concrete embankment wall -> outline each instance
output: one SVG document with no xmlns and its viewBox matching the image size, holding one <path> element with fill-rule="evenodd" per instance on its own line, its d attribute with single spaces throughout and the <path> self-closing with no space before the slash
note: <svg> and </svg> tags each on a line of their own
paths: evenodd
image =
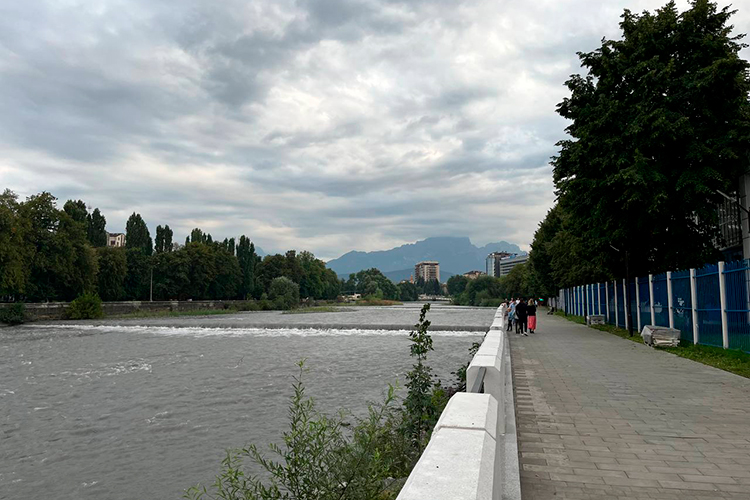
<svg viewBox="0 0 750 500">
<path fill-rule="evenodd" d="M 483 393 L 458 393 L 451 398 L 433 432 L 431 440 L 398 496 L 398 500 L 520 500 L 521 494 L 510 353 L 506 335 L 503 315 L 498 308 L 495 319 L 480 348 L 467 369 L 467 390 L 474 388 L 478 378 L 483 378 Z"/>
<path fill-rule="evenodd" d="M 142 311 L 187 311 L 229 308 L 245 301 L 218 300 L 214 301 L 138 301 L 104 302 L 103 307 L 105 316 L 119 315 Z M 68 302 L 50 302 L 48 303 L 25 303 L 25 311 L 30 321 L 64 319 L 65 310 L 70 306 Z M 0 308 L 10 306 L 10 304 L 0 304 Z"/>
</svg>

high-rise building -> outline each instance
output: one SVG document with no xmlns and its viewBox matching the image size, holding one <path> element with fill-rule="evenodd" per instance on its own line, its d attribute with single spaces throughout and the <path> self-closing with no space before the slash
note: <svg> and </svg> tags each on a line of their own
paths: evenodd
<svg viewBox="0 0 750 500">
<path fill-rule="evenodd" d="M 528 260 L 528 254 L 518 255 L 505 252 L 494 252 L 489 254 L 486 260 L 486 271 L 488 276 L 498 277 L 507 275 L 514 266 L 524 263 Z"/>
<path fill-rule="evenodd" d="M 420 277 L 426 282 L 431 280 L 435 280 L 440 281 L 440 275 L 439 262 L 435 261 L 423 261 L 415 264 L 414 280 L 417 281 Z"/>
<path fill-rule="evenodd" d="M 507 258 L 511 256 L 511 254 L 507 252 L 492 252 L 487 256 L 486 261 L 486 273 L 488 276 L 499 277 L 500 275 L 500 261 Z"/>
</svg>

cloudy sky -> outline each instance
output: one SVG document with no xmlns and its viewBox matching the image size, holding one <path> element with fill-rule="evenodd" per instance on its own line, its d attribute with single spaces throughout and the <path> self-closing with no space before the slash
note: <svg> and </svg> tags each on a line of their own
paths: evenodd
<svg viewBox="0 0 750 500">
<path fill-rule="evenodd" d="M 566 94 L 563 82 L 580 68 L 575 52 L 594 50 L 602 37 L 617 38 L 619 17 L 625 7 L 635 11 L 658 8 L 663 0 L 537 0 L 531 3 L 506 0 L 243 0 L 36 0 L 1 2 L 0 11 L 0 184 L 24 197 L 45 190 L 62 199 L 79 198 L 104 211 L 110 232 L 122 231 L 129 213 L 139 211 L 153 231 L 157 224 L 170 224 L 178 242 L 196 225 L 221 238 L 245 233 L 266 250 L 307 249 L 328 260 L 348 251 L 385 249 L 434 235 L 469 236 L 476 245 L 504 239 L 527 249 L 538 223 L 554 201 L 549 159 L 567 124 L 555 114 L 555 106 Z M 737 33 L 750 31 L 750 5 L 733 18 Z"/>
</svg>

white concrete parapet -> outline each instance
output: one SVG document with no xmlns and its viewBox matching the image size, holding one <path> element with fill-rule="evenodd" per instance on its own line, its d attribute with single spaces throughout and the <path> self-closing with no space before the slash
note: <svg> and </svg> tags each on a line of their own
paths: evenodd
<svg viewBox="0 0 750 500">
<path fill-rule="evenodd" d="M 495 320 L 467 370 L 467 391 L 471 389 L 483 371 L 484 393 L 458 393 L 451 398 L 436 426 L 428 445 L 396 500 L 520 500 L 520 478 L 511 367 L 503 314 L 498 307 Z"/>
<path fill-rule="evenodd" d="M 460 499 L 493 500 L 493 478 L 495 474 L 495 458 L 497 447 L 495 432 L 498 409 L 497 401 L 490 394 L 457 393 L 452 397 L 437 424 L 428 445 L 398 496 L 398 500 L 456 500 Z"/>
</svg>

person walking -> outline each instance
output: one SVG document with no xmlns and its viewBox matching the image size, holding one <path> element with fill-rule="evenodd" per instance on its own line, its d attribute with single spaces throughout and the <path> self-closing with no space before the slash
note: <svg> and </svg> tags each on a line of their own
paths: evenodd
<svg viewBox="0 0 750 500">
<path fill-rule="evenodd" d="M 518 327 L 518 333 L 521 333 L 523 335 L 527 335 L 527 304 L 525 300 L 521 299 L 516 306 L 516 312 Z"/>
<path fill-rule="evenodd" d="M 535 302 L 533 299 L 529 299 L 527 306 L 527 317 L 528 329 L 530 333 L 534 334 L 536 327 L 536 315 L 537 307 Z"/>
<path fill-rule="evenodd" d="M 508 317 L 507 330 L 505 331 L 512 331 L 515 320 L 515 311 L 516 305 L 515 301 L 511 300 L 508 309 Z"/>
</svg>

